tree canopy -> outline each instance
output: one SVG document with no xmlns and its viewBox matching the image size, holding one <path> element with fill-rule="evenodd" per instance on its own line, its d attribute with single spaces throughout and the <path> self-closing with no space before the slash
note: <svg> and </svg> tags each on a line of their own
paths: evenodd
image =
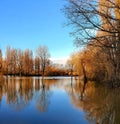
<svg viewBox="0 0 120 124">
<path fill-rule="evenodd" d="M 67 24 L 73 27 L 73 30 L 71 34 L 75 37 L 75 42 L 77 46 L 85 45 L 85 50 L 83 51 L 89 55 L 92 54 L 91 61 L 93 63 L 92 61 L 96 61 L 93 66 L 97 65 L 99 72 L 97 73 L 101 73 L 104 75 L 105 79 L 105 80 L 116 81 L 120 80 L 120 1 L 118 0 L 67 0 L 67 3 L 63 9 L 66 17 L 68 18 L 68 20 Z M 102 69 L 99 68 L 101 64 L 102 62 Z M 88 58 L 83 57 L 86 59 Z M 87 48 L 87 53 L 86 51 Z"/>
</svg>

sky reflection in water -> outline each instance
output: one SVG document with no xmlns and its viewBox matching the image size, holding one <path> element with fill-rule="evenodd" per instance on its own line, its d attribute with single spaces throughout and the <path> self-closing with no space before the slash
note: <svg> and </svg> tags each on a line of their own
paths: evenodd
<svg viewBox="0 0 120 124">
<path fill-rule="evenodd" d="M 21 77 L 23 78 L 15 77 L 7 77 L 9 78 L 4 77 L 0 82 L 0 101 L 1 99 L 0 106 L 0 124 L 10 123 L 25 124 L 53 124 L 51 123 L 60 124 L 67 124 L 65 123 L 72 124 L 76 124 L 83 123 L 87 124 L 88 123 L 86 119 L 84 119 L 84 113 L 83 111 L 78 109 L 72 104 L 70 96 L 70 92 L 72 91 L 71 82 L 70 78 L 61 78 L 57 77 L 53 78 L 47 78 L 44 80 L 45 88 L 42 88 L 41 78 L 35 77 Z M 72 83 L 75 84 L 75 81 Z"/>
<path fill-rule="evenodd" d="M 119 123 L 119 119 L 114 114 L 120 110 L 118 105 L 120 96 L 116 90 L 113 94 L 110 89 L 104 88 L 100 86 L 94 85 L 96 84 L 92 82 L 88 82 L 83 92 L 83 83 L 76 80 L 73 80 L 72 85 L 71 83 L 71 79 L 67 77 L 66 78 L 60 77 L 51 78 L 47 78 L 44 80 L 45 88 L 42 88 L 42 82 L 41 78 L 35 77 L 21 77 L 23 78 L 15 77 L 7 77 L 9 78 L 4 77 L 3 80 L 0 80 L 0 124 L 9 124 L 7 123 L 18 124 L 90 124 L 95 123 L 110 124 Z M 115 101 L 115 107 L 114 104 L 114 99 Z"/>
</svg>

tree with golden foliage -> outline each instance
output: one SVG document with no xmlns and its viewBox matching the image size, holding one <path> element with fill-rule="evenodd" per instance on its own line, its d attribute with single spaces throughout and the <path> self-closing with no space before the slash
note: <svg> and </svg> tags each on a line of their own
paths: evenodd
<svg viewBox="0 0 120 124">
<path fill-rule="evenodd" d="M 25 70 L 23 70 L 25 75 L 31 75 L 33 70 L 33 54 L 32 50 L 26 49 L 24 52 L 23 65 L 23 69 Z"/>
<path fill-rule="evenodd" d="M 2 52 L 0 48 L 0 75 L 2 75 L 2 70 L 3 72 L 2 68 L 3 64 L 2 56 Z"/>
<path fill-rule="evenodd" d="M 75 42 L 77 46 L 85 45 L 86 49 L 92 50 L 91 49 L 91 45 L 94 52 L 95 51 L 93 58 L 91 57 L 91 61 L 95 61 L 96 62 L 94 66 L 97 64 L 96 70 L 100 70 L 97 72 L 103 74 L 105 78 L 104 79 L 104 80 L 108 80 L 112 82 L 113 85 L 116 85 L 115 81 L 116 82 L 120 81 L 120 1 L 118 0 L 97 0 L 99 1 L 93 0 L 86 0 L 88 1 L 82 0 L 67 0 L 68 2 L 64 9 L 65 14 L 68 19 L 68 24 L 72 26 L 74 30 L 71 34 L 76 37 L 75 38 Z M 100 66 L 101 68 L 101 63 L 102 63 L 104 68 L 103 70 L 99 69 Z M 86 53 L 88 54 L 88 57 L 90 53 L 93 53 L 90 51 Z M 99 54 L 99 58 L 95 55 Z"/>
</svg>

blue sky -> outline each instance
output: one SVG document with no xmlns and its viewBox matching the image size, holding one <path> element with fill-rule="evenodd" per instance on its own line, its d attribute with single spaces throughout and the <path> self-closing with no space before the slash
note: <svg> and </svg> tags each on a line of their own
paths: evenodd
<svg viewBox="0 0 120 124">
<path fill-rule="evenodd" d="M 70 32 L 68 28 L 63 26 L 63 25 L 66 20 L 66 19 L 60 9 L 62 9 L 63 8 L 64 0 L 0 0 L 0 48 L 2 48 L 2 51 L 5 52 L 6 45 L 10 45 L 11 47 L 24 49 L 28 48 L 34 51 L 40 45 L 46 45 L 49 49 L 52 58 L 64 58 L 70 55 L 74 48 L 73 43 L 73 38 L 69 36 L 69 32 Z"/>
</svg>

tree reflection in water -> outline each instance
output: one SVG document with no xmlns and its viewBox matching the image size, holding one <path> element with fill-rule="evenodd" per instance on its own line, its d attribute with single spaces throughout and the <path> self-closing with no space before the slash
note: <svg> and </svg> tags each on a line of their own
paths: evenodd
<svg viewBox="0 0 120 124">
<path fill-rule="evenodd" d="M 37 110 L 39 110 L 41 112 L 46 112 L 48 108 L 48 106 L 50 103 L 50 99 L 49 99 L 51 95 L 52 92 L 48 89 L 50 88 L 46 88 L 48 87 L 45 85 L 46 84 L 45 80 L 42 79 L 41 82 L 42 86 L 39 92 L 38 94 L 37 92 L 36 100 L 36 104 Z M 35 82 L 35 84 L 36 84 L 36 83 Z M 44 83 L 44 86 L 43 85 Z"/>
<path fill-rule="evenodd" d="M 75 107 L 80 108 L 78 109 L 83 109 L 84 112 L 85 110 L 86 115 L 86 119 L 90 121 L 88 122 L 95 121 L 96 124 L 120 124 L 120 95 L 119 91 L 120 89 L 110 89 L 107 87 L 100 85 L 102 84 L 97 85 L 93 82 L 89 82 L 86 84 L 86 88 L 83 84 L 83 83 L 78 82 L 74 85 L 75 86 L 70 88 L 72 88 L 71 92 L 74 88 L 74 92 L 72 92 L 69 95 L 71 96 L 71 100 Z"/>
<path fill-rule="evenodd" d="M 3 94 L 3 79 L 4 78 L 0 77 L 0 105 L 1 103 L 1 102 Z"/>
<path fill-rule="evenodd" d="M 78 79 L 77 82 L 74 79 L 71 83 L 71 79 L 56 79 L 58 80 L 52 79 L 45 79 L 43 83 L 41 79 L 42 78 L 26 77 L 18 78 L 12 77 L 5 78 L 0 80 L 0 100 L 1 102 L 4 95 L 7 105 L 8 106 L 14 110 L 20 111 L 25 108 L 32 104 L 33 100 L 37 110 L 41 112 L 45 112 L 49 110 L 48 109 L 50 103 L 52 92 L 55 87 L 55 91 L 59 89 L 66 91 L 70 97 L 72 103 L 75 107 L 81 111 L 83 110 L 85 113 L 85 118 L 90 122 L 94 122 L 97 124 L 120 124 L 120 117 L 119 119 L 120 112 L 120 97 L 119 88 L 117 89 L 111 89 L 101 85 L 102 84 L 97 84 L 93 82 L 89 82 L 85 84 L 84 82 L 80 82 Z M 44 82 L 44 88 L 42 85 Z"/>
<path fill-rule="evenodd" d="M 6 103 L 15 110 L 19 111 L 28 106 L 30 102 L 34 99 L 36 106 L 39 111 L 46 111 L 47 107 L 49 104 L 49 99 L 51 92 L 49 89 L 49 85 L 46 84 L 46 86 L 42 87 L 42 84 L 41 79 L 35 79 L 31 77 L 25 77 L 21 78 L 9 77 L 7 78 L 6 76 L 5 80 L 0 81 L 0 99 L 1 101 L 4 94 L 6 97 Z M 45 81 L 44 83 L 46 83 Z"/>
</svg>

